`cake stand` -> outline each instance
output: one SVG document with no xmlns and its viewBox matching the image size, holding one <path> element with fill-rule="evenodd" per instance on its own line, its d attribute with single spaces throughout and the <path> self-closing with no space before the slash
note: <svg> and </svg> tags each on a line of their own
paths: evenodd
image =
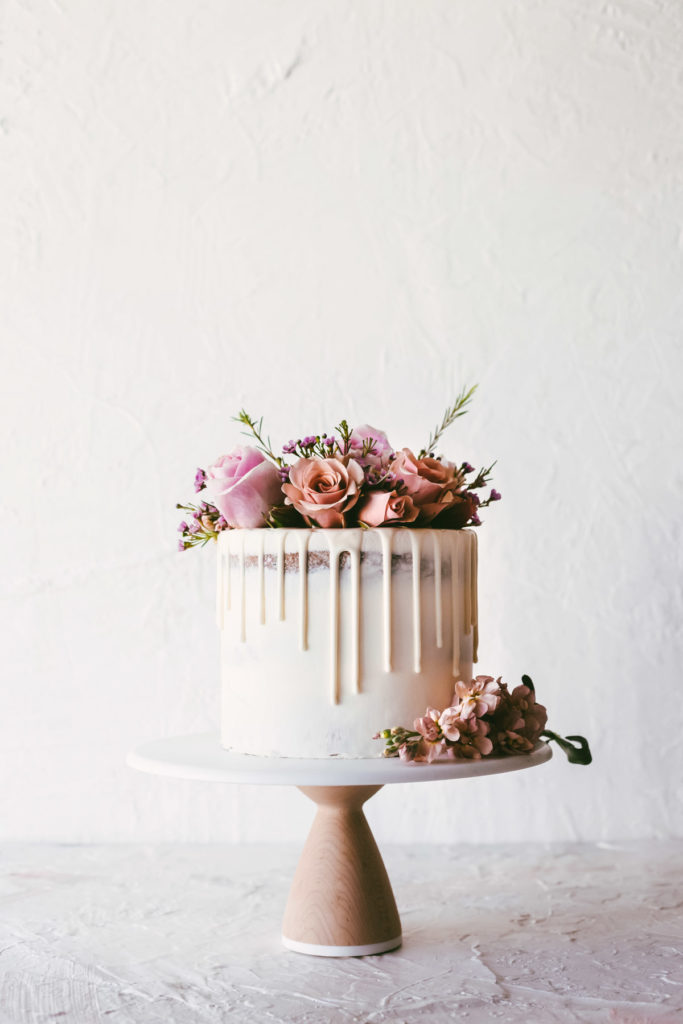
<svg viewBox="0 0 683 1024">
<path fill-rule="evenodd" d="M 387 872 L 361 806 L 386 784 L 473 778 L 522 770 L 547 762 L 553 754 L 547 743 L 540 743 L 528 754 L 484 758 L 478 761 L 443 760 L 429 764 L 408 765 L 397 759 L 310 759 L 263 757 L 235 753 L 222 748 L 216 733 L 172 737 L 149 742 L 128 753 L 127 764 L 148 773 L 186 779 L 247 784 L 294 785 L 317 805 L 317 812 L 294 876 L 283 920 L 282 942 L 290 950 L 318 956 L 359 956 L 383 953 L 398 947 L 402 941 L 400 920 Z"/>
</svg>

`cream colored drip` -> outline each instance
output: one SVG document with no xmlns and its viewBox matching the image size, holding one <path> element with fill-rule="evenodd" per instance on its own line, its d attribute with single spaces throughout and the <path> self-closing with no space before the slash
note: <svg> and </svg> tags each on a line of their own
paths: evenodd
<svg viewBox="0 0 683 1024">
<path fill-rule="evenodd" d="M 433 539 L 434 559 L 435 610 L 435 623 L 436 635 L 435 640 L 437 648 L 443 648 L 443 615 L 441 586 L 442 576 L 442 558 L 440 537 L 437 531 L 431 531 Z"/>
<path fill-rule="evenodd" d="M 471 596 L 472 592 L 471 581 L 471 534 L 464 532 L 461 535 L 463 539 L 464 549 L 462 561 L 464 572 L 464 594 L 463 613 L 462 630 L 465 635 L 469 635 L 471 628 Z"/>
<path fill-rule="evenodd" d="M 416 673 L 421 672 L 421 618 L 420 595 L 421 549 L 421 535 L 419 531 L 409 531 L 412 556 L 412 590 L 413 612 L 413 668 Z"/>
<path fill-rule="evenodd" d="M 245 540 L 244 535 L 242 532 L 239 556 L 240 586 L 240 593 L 241 597 L 240 602 L 241 606 L 240 617 L 240 638 L 241 642 L 246 642 L 246 573 Z"/>
<path fill-rule="evenodd" d="M 304 651 L 308 650 L 308 566 L 307 555 L 310 534 L 306 531 L 297 532 L 298 542 L 299 566 L 299 619 L 300 623 L 299 638 L 299 650 Z"/>
<path fill-rule="evenodd" d="M 472 552 L 471 575 L 472 594 L 471 599 L 471 618 L 473 630 L 473 663 L 478 663 L 478 553 L 478 538 L 475 532 L 472 536 Z"/>
<path fill-rule="evenodd" d="M 451 600 L 452 622 L 453 664 L 452 671 L 454 676 L 460 676 L 460 627 L 461 613 L 460 602 L 461 590 L 459 586 L 460 576 L 459 567 L 460 561 L 458 557 L 459 551 L 459 534 L 455 532 L 449 537 L 450 543 L 451 573 Z"/>
<path fill-rule="evenodd" d="M 330 670 L 331 698 L 334 705 L 338 704 L 340 699 L 339 664 L 339 552 L 335 550 L 335 546 L 330 539 L 330 594 L 329 603 L 330 625 Z"/>
<path fill-rule="evenodd" d="M 351 656 L 352 689 L 355 694 L 361 693 L 360 666 L 360 640 L 361 618 L 360 581 L 360 545 L 350 550 L 351 566 Z"/>
<path fill-rule="evenodd" d="M 264 537 L 262 531 L 259 534 L 258 558 L 259 598 L 259 619 L 261 624 L 265 624 L 266 620 L 265 586 L 264 567 Z"/>
<path fill-rule="evenodd" d="M 226 550 L 226 584 L 225 607 L 227 611 L 231 611 L 232 589 L 231 583 L 232 579 L 231 554 L 230 552 L 232 531 L 222 534 Z"/>
<path fill-rule="evenodd" d="M 282 530 L 277 531 L 278 545 L 277 572 L 278 606 L 278 616 L 281 621 L 285 621 L 285 543 L 288 531 Z"/>
<path fill-rule="evenodd" d="M 379 536 L 382 548 L 383 566 L 383 630 L 384 652 L 384 670 L 389 673 L 392 669 L 392 553 L 393 531 L 389 530 L 383 531 L 379 530 Z"/>
<path fill-rule="evenodd" d="M 217 573 L 216 596 L 216 614 L 218 627 L 222 629 L 224 624 L 224 596 L 225 574 L 225 559 L 219 543 L 218 550 Z"/>
</svg>

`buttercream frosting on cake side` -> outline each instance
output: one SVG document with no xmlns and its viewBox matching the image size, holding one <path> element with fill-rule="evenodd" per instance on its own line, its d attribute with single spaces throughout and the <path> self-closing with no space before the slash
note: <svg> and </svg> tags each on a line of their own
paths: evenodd
<svg viewBox="0 0 683 1024">
<path fill-rule="evenodd" d="M 222 744 L 228 748 L 257 755 L 303 757 L 377 757 L 379 744 L 371 736 L 395 721 L 411 721 L 431 705 L 442 708 L 450 704 L 456 679 L 471 679 L 477 644 L 477 537 L 472 530 L 381 528 L 373 529 L 266 529 L 225 531 L 218 538 L 217 616 L 222 638 Z"/>
</svg>

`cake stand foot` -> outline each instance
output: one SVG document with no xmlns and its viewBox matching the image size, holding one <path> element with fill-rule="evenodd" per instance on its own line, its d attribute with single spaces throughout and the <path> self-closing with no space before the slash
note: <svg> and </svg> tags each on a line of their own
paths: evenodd
<svg viewBox="0 0 683 1024">
<path fill-rule="evenodd" d="M 317 804 L 318 810 L 297 867 L 284 916 L 282 942 L 290 950 L 317 956 L 359 956 L 383 953 L 398 947 L 402 941 L 400 921 L 389 879 L 382 858 L 361 806 L 383 787 L 374 786 L 355 786 L 297 787 Z"/>
</svg>

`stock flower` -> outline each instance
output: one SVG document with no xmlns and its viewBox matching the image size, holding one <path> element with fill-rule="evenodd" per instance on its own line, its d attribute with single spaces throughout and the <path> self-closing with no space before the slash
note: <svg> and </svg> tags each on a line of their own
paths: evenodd
<svg viewBox="0 0 683 1024">
<path fill-rule="evenodd" d="M 358 518 L 361 523 L 370 527 L 376 527 L 385 524 L 408 523 L 414 521 L 419 514 L 419 510 L 408 495 L 400 495 L 393 491 L 370 491 L 358 508 Z"/>
<path fill-rule="evenodd" d="M 455 699 L 460 702 L 459 713 L 463 719 L 468 719 L 473 716 L 479 718 L 486 714 L 494 711 L 500 702 L 500 679 L 495 681 L 493 677 L 483 675 L 479 675 L 469 683 L 458 681 L 455 685 Z"/>
<path fill-rule="evenodd" d="M 454 757 L 458 757 L 478 760 L 483 756 L 489 755 L 493 749 L 493 744 L 488 735 L 489 729 L 488 723 L 474 716 L 461 722 L 459 740 L 452 748 Z"/>
<path fill-rule="evenodd" d="M 236 528 L 257 528 L 263 526 L 271 509 L 282 501 L 280 474 L 276 467 L 264 457 L 262 453 L 254 447 L 238 445 L 229 453 L 216 460 L 206 471 L 206 489 L 211 500 L 229 525 Z"/>
<path fill-rule="evenodd" d="M 438 719 L 438 723 L 445 738 L 453 743 L 458 740 L 463 727 L 459 709 L 455 707 L 451 707 L 444 710 Z"/>
<path fill-rule="evenodd" d="M 289 481 L 281 486 L 286 496 L 285 501 L 303 515 L 310 524 L 311 520 L 322 528 L 341 527 L 345 525 L 345 515 L 358 501 L 364 478 L 361 466 L 351 458 L 346 464 L 339 458 L 322 458 L 316 456 L 299 459 L 290 470 Z"/>
<path fill-rule="evenodd" d="M 428 457 L 420 459 L 416 457 L 410 449 L 404 447 L 389 464 L 389 471 L 402 480 L 402 487 L 418 509 L 422 521 L 429 522 L 454 501 L 454 494 L 463 483 L 462 476 L 453 463 Z"/>
<path fill-rule="evenodd" d="M 364 466 L 387 467 L 394 452 L 384 432 L 365 424 L 354 428 L 349 437 L 349 444 L 350 454 Z M 372 446 L 365 456 L 361 456 L 363 446 L 368 444 L 372 440 Z"/>
<path fill-rule="evenodd" d="M 438 724 L 440 712 L 433 708 L 428 708 L 424 716 L 414 721 L 414 729 L 421 734 L 423 738 L 430 742 L 435 742 L 441 738 L 441 731 Z"/>
<path fill-rule="evenodd" d="M 516 730 L 533 745 L 537 741 L 547 724 L 547 709 L 536 702 L 534 691 L 525 685 L 518 685 L 510 695 L 511 703 L 518 710 L 524 724 Z"/>
</svg>

